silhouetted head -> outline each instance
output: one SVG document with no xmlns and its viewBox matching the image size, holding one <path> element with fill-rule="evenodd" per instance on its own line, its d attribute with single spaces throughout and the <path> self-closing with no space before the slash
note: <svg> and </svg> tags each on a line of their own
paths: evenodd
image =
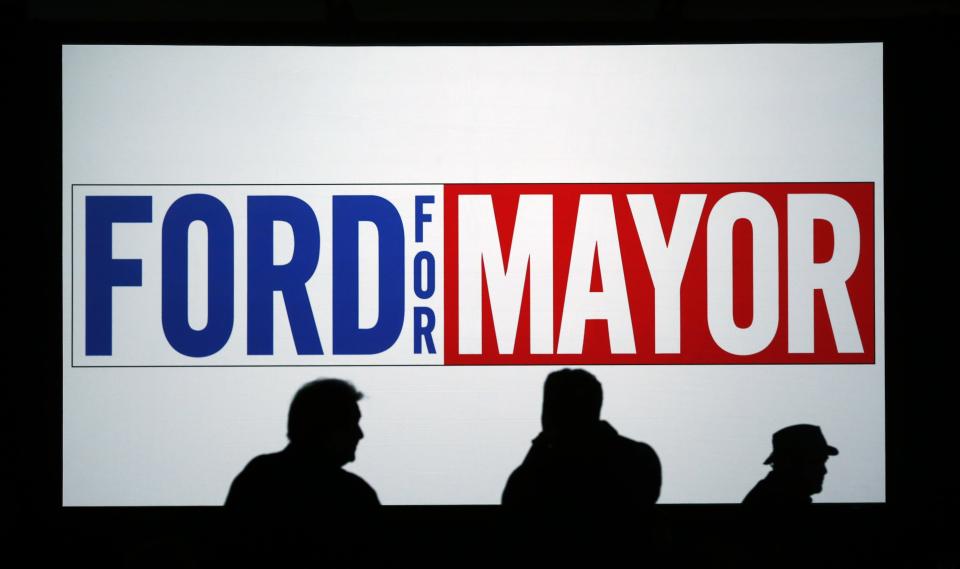
<svg viewBox="0 0 960 569">
<path fill-rule="evenodd" d="M 808 495 L 820 493 L 827 470 L 825 464 L 828 458 L 838 454 L 838 449 L 828 444 L 819 426 L 801 424 L 786 427 L 773 434 L 773 451 L 764 464 L 773 464 L 773 470 L 782 476 L 787 477 L 797 485 L 797 489 Z"/>
<path fill-rule="evenodd" d="M 307 383 L 298 390 L 291 403 L 288 418 L 288 438 L 294 447 L 341 466 L 355 459 L 355 452 L 358 442 L 364 436 L 359 424 L 361 414 L 357 403 L 363 396 L 351 383 L 337 379 L 321 379 Z"/>
<path fill-rule="evenodd" d="M 545 382 L 542 415 L 542 426 L 544 431 L 562 437 L 586 430 L 599 422 L 603 395 L 601 385 L 591 373 L 581 369 L 562 369 L 549 374 Z"/>
</svg>

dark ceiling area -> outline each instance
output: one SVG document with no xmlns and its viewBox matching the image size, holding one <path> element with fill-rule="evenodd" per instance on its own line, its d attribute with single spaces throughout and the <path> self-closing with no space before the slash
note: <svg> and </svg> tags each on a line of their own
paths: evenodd
<svg viewBox="0 0 960 569">
<path fill-rule="evenodd" d="M 247 0 L 192 0 L 127 2 L 120 0 L 96 0 L 81 2 L 58 0 L 30 0 L 27 5 L 27 17 L 33 20 L 53 22 L 320 22 L 349 18 L 359 23 L 435 22 L 440 23 L 499 22 L 556 22 L 587 23 L 592 22 L 639 23 L 665 20 L 715 22 L 746 20 L 805 20 L 816 22 L 847 20 L 883 20 L 938 17 L 960 14 L 958 3 L 945 0 L 852 0 L 848 1 L 796 0 L 773 2 L 762 0 L 741 0 L 722 2 L 711 0 L 596 0 L 592 2 L 557 0 L 454 2 L 439 0 L 421 0 L 402 2 L 390 0 L 329 0 L 325 1 L 281 0 L 258 2 Z"/>
</svg>

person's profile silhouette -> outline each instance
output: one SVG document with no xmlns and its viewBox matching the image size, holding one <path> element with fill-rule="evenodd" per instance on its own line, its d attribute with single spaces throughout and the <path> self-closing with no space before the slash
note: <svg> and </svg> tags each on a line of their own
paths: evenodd
<svg viewBox="0 0 960 569">
<path fill-rule="evenodd" d="M 583 369 L 564 369 L 550 373 L 545 381 L 541 419 L 543 430 L 533 441 L 530 449 L 522 464 L 511 474 L 502 495 L 502 505 L 528 507 L 624 507 L 653 505 L 659 497 L 661 481 L 661 467 L 656 452 L 648 445 L 622 436 L 608 423 L 599 418 L 603 397 L 601 384 L 593 375 Z"/>
<path fill-rule="evenodd" d="M 301 387 L 294 397 L 289 409 L 287 435 L 290 442 L 282 451 L 254 457 L 233 481 L 224 506 L 237 510 L 270 509 L 313 512 L 319 509 L 360 509 L 379 505 L 377 494 L 362 478 L 341 468 L 354 459 L 358 442 L 364 436 L 359 424 L 361 416 L 358 402 L 363 396 L 350 383 L 337 379 L 323 379 L 310 382 Z"/>
<path fill-rule="evenodd" d="M 772 469 L 765 478 L 759 481 L 743 500 L 744 504 L 753 506 L 784 507 L 803 505 L 812 503 L 812 495 L 821 492 L 827 470 L 825 465 L 828 457 L 838 455 L 838 449 L 828 444 L 819 426 L 803 424 L 786 427 L 774 433 L 772 439 L 773 451 L 763 464 L 772 464 Z"/>
</svg>

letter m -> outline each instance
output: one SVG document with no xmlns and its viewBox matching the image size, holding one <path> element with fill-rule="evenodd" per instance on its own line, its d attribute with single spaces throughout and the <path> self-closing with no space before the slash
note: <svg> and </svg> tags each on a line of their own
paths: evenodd
<svg viewBox="0 0 960 569">
<path fill-rule="evenodd" d="M 499 354 L 513 354 L 525 282 L 529 271 L 530 277 L 530 352 L 538 354 L 553 353 L 553 197 L 549 195 L 520 195 L 506 268 L 491 195 L 460 195 L 458 203 L 459 354 L 480 354 L 482 350 L 482 283 L 485 276 Z"/>
</svg>

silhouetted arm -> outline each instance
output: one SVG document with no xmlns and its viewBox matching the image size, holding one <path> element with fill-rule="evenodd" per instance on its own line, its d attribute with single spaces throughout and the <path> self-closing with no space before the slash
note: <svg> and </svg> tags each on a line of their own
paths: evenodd
<svg viewBox="0 0 960 569">
<path fill-rule="evenodd" d="M 520 467 L 516 469 L 509 477 L 502 494 L 501 500 L 501 504 L 505 506 L 517 506 L 523 503 L 521 496 L 526 493 L 521 488 L 524 484 L 524 477 Z"/>
<path fill-rule="evenodd" d="M 662 484 L 662 473 L 661 464 L 658 456 L 652 447 L 644 443 L 637 442 L 634 451 L 634 462 L 633 469 L 636 482 L 634 498 L 637 504 L 652 505 L 656 503 L 659 498 Z"/>
<path fill-rule="evenodd" d="M 662 468 L 658 456 L 652 447 L 648 446 L 649 452 L 648 458 L 651 475 L 651 482 L 649 492 L 647 496 L 649 504 L 655 504 L 658 500 L 660 495 L 662 483 Z"/>
<path fill-rule="evenodd" d="M 260 507 L 265 500 L 264 489 L 270 485 L 264 483 L 264 470 L 261 457 L 255 457 L 234 479 L 229 490 L 224 506 L 231 509 L 255 509 Z"/>
<path fill-rule="evenodd" d="M 379 498 L 375 490 L 363 479 L 351 473 L 349 475 L 353 482 L 354 488 L 352 491 L 356 498 L 355 500 L 351 500 L 353 506 L 361 508 L 375 508 L 381 505 Z"/>
<path fill-rule="evenodd" d="M 231 484 L 225 501 L 224 506 L 231 509 L 239 509 L 245 507 L 248 493 L 247 489 L 248 483 L 245 470 L 238 474 Z"/>
</svg>

